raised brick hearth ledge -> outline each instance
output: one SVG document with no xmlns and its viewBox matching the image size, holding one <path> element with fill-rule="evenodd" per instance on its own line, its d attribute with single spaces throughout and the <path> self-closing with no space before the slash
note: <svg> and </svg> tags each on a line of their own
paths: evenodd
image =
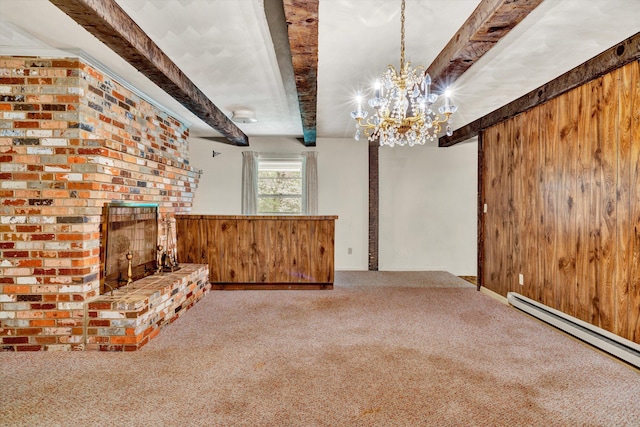
<svg viewBox="0 0 640 427">
<path fill-rule="evenodd" d="M 210 290 L 208 265 L 200 264 L 183 264 L 177 272 L 148 276 L 135 282 L 128 287 L 122 287 L 110 293 L 99 296 L 87 302 L 87 350 L 116 351 L 134 351 L 139 349 L 160 333 L 161 329 L 181 316 Z"/>
</svg>

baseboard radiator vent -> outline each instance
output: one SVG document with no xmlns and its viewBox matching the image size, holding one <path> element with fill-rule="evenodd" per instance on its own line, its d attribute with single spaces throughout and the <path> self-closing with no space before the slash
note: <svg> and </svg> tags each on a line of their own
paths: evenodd
<svg viewBox="0 0 640 427">
<path fill-rule="evenodd" d="M 512 306 L 533 316 L 578 338 L 635 366 L 640 368 L 640 345 L 595 326 L 523 296 L 514 292 L 507 293 L 507 300 Z"/>
</svg>

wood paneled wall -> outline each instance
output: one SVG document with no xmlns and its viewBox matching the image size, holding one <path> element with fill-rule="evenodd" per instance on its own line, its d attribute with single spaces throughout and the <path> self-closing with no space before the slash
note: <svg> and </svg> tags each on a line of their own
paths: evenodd
<svg viewBox="0 0 640 427">
<path fill-rule="evenodd" d="M 334 240 L 336 216 L 230 216 L 208 215 L 176 215 L 178 261 L 188 263 L 208 263 L 212 289 L 319 289 L 332 288 L 334 277 Z M 228 284 L 245 284 L 237 287 Z"/>
<path fill-rule="evenodd" d="M 638 62 L 633 62 L 539 106 L 485 130 L 481 136 L 480 202 L 487 205 L 487 212 L 482 214 L 480 284 L 504 296 L 511 290 L 640 344 L 640 68 Z M 524 277 L 524 285 L 519 285 L 519 274 Z"/>
</svg>

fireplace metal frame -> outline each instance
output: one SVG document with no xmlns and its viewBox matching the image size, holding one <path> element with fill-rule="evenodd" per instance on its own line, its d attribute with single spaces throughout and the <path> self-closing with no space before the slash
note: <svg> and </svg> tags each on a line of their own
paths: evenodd
<svg viewBox="0 0 640 427">
<path fill-rule="evenodd" d="M 132 251 L 133 255 L 132 270 L 132 280 L 137 280 L 155 273 L 158 267 L 157 252 L 159 233 L 159 213 L 158 204 L 150 203 L 111 202 L 104 205 L 103 214 L 101 249 L 101 278 L 100 293 L 104 294 L 126 285 L 128 281 L 128 263 L 125 257 L 127 252 Z M 112 259 L 114 255 L 118 258 L 114 266 Z M 146 217 L 140 219 L 140 215 Z"/>
</svg>

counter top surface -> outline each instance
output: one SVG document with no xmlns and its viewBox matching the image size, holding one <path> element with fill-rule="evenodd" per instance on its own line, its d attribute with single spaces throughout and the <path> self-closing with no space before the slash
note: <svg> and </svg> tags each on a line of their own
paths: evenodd
<svg viewBox="0 0 640 427">
<path fill-rule="evenodd" d="M 230 220 L 228 219 L 259 220 L 334 220 L 338 219 L 338 215 L 323 215 L 317 216 L 295 215 L 217 215 L 195 214 L 178 214 L 175 218 L 187 219 L 191 218 L 196 219 L 202 218 L 203 219 L 223 219 Z"/>
</svg>

